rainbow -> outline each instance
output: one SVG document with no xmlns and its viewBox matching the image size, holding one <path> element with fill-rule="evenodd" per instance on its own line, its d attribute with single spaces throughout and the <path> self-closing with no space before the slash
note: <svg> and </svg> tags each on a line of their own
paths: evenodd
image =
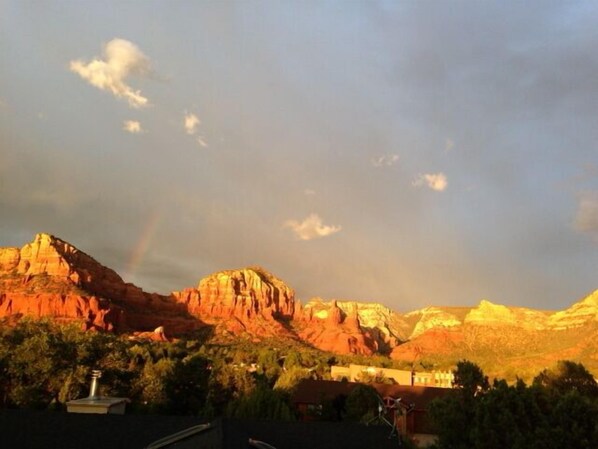
<svg viewBox="0 0 598 449">
<path fill-rule="evenodd" d="M 128 279 L 131 279 L 140 265 L 155 234 L 159 226 L 162 216 L 161 211 L 157 210 L 153 211 L 145 222 L 145 225 L 135 246 L 128 259 L 125 271 Z"/>
</svg>

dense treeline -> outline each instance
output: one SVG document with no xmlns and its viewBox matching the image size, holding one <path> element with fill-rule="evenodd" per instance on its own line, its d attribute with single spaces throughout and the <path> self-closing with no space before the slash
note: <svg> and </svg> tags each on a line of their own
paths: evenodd
<svg viewBox="0 0 598 449">
<path fill-rule="evenodd" d="M 432 403 L 431 414 L 436 424 L 439 437 L 437 449 L 560 449 L 565 448 L 598 449 L 598 385 L 590 373 L 580 364 L 568 361 L 560 361 L 555 368 L 542 371 L 528 387 L 521 379 L 513 385 L 509 385 L 503 380 L 495 380 L 492 385 L 479 367 L 471 362 L 464 361 L 459 363 L 455 372 L 456 387 L 454 394 Z"/>
<path fill-rule="evenodd" d="M 328 379 L 331 364 L 357 363 L 400 368 L 385 358 L 366 359 L 334 356 L 303 346 L 279 342 L 223 344 L 210 344 L 201 337 L 169 343 L 160 343 L 122 337 L 107 333 L 82 332 L 75 326 L 58 324 L 51 321 L 32 321 L 23 319 L 15 326 L 0 326 L 0 408 L 21 407 L 47 409 L 64 409 L 67 401 L 87 396 L 91 369 L 102 369 L 101 394 L 130 398 L 128 410 L 137 413 L 190 414 L 209 418 L 221 416 L 292 420 L 296 417 L 289 400 L 292 389 L 304 378 Z M 503 380 L 495 380 L 492 384 L 476 364 L 465 361 L 458 363 L 455 373 L 457 386 L 452 394 L 434 403 L 430 411 L 439 436 L 438 449 L 505 449 L 598 448 L 598 386 L 592 376 L 581 364 L 565 361 L 538 374 L 530 386 L 520 380 L 511 386 Z M 324 403 L 318 418 L 325 420 L 349 420 L 367 422 L 374 416 L 377 404 L 376 391 L 365 385 L 345 397 Z"/>
<path fill-rule="evenodd" d="M 61 325 L 49 320 L 35 320 L 21 319 L 16 326 L 0 326 L 0 407 L 14 407 L 63 409 L 69 400 L 87 396 L 91 369 L 102 369 L 101 390 L 102 395 L 130 398 L 128 409 L 135 412 L 202 415 L 208 418 L 221 415 L 238 417 L 249 416 L 262 418 L 295 419 L 289 404 L 289 391 L 304 377 L 324 378 L 329 375 L 330 364 L 338 361 L 329 355 L 307 347 L 281 346 L 280 342 L 259 345 L 248 342 L 231 345 L 208 344 L 201 337 L 168 343 L 126 338 L 108 333 L 83 332 L 75 325 Z"/>
<path fill-rule="evenodd" d="M 131 398 L 133 407 L 140 411 L 190 413 L 204 403 L 209 375 L 208 360 L 190 347 L 174 344 L 153 344 L 124 339 L 109 333 L 82 332 L 76 326 L 60 325 L 50 321 L 21 320 L 17 325 L 0 327 L 0 407 L 63 408 L 68 400 L 88 396 L 91 369 L 102 369 L 101 394 Z"/>
</svg>

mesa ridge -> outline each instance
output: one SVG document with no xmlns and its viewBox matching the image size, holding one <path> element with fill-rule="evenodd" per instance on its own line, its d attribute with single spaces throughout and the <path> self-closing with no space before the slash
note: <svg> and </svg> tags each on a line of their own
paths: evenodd
<svg viewBox="0 0 598 449">
<path fill-rule="evenodd" d="M 445 360 L 474 356 L 495 346 L 495 350 L 508 357 L 525 357 L 525 349 L 517 344 L 518 339 L 535 342 L 536 360 L 541 363 L 563 355 L 582 360 L 590 366 L 598 365 L 596 346 L 598 321 L 598 290 L 561 311 L 545 311 L 501 305 L 483 299 L 476 307 L 453 307 L 431 306 L 405 314 L 398 313 L 381 304 L 339 300 L 310 299 L 303 305 L 296 299 L 294 290 L 282 280 L 260 267 L 220 271 L 202 278 L 197 285 L 164 295 L 149 293 L 130 283 L 126 283 L 117 273 L 66 241 L 45 233 L 40 233 L 21 248 L 0 248 L 0 318 L 13 322 L 25 316 L 36 318 L 48 317 L 63 322 L 78 322 L 83 329 L 147 335 L 157 340 L 180 336 L 210 325 L 218 336 L 229 338 L 247 338 L 255 341 L 272 337 L 303 342 L 322 350 L 340 354 L 370 355 L 380 353 L 399 360 L 414 361 L 431 357 L 441 363 Z"/>
</svg>

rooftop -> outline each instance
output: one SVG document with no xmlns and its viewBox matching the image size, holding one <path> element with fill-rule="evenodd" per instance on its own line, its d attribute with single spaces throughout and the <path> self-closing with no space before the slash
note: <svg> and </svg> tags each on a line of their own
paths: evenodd
<svg viewBox="0 0 598 449">
<path fill-rule="evenodd" d="M 22 410 L 0 410 L 0 448 L 53 449 L 143 449 L 152 443 L 165 437 L 205 422 L 196 417 L 185 416 L 72 414 L 61 412 Z M 361 449 L 374 446 L 378 449 L 396 449 L 396 440 L 388 438 L 388 429 L 381 426 L 364 426 L 351 423 L 313 422 L 282 422 L 222 419 L 216 421 L 212 431 L 199 433 L 189 439 L 193 447 L 202 447 L 197 444 L 207 443 L 211 449 L 247 449 L 249 438 L 265 442 L 279 449 Z"/>
</svg>

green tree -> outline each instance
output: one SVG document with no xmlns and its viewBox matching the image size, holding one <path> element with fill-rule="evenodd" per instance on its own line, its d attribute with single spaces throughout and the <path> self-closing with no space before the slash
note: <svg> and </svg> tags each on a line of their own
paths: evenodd
<svg viewBox="0 0 598 449">
<path fill-rule="evenodd" d="M 6 398 L 8 403 L 21 407 L 45 408 L 52 403 L 58 404 L 61 395 L 68 399 L 69 389 L 73 387 L 73 383 L 77 377 L 77 366 L 75 362 L 77 358 L 77 348 L 75 343 L 67 340 L 57 325 L 49 321 L 38 321 L 23 320 L 15 327 L 2 334 L 3 345 L 8 351 L 5 355 L 3 363 L 7 382 Z"/>
<path fill-rule="evenodd" d="M 559 361 L 554 369 L 546 369 L 533 379 L 533 384 L 543 386 L 549 390 L 562 395 L 572 391 L 578 391 L 581 395 L 592 398 L 598 399 L 598 384 L 592 375 L 581 363 L 577 363 L 570 361 Z"/>
<path fill-rule="evenodd" d="M 437 445 L 439 449 L 548 449 L 577 448 L 586 449 L 598 447 L 598 401 L 592 397 L 593 389 L 586 370 L 578 364 L 561 363 L 554 372 L 546 370 L 537 376 L 531 388 L 519 379 L 515 385 L 510 386 L 504 381 L 495 381 L 491 389 L 485 386 L 486 378 L 478 368 L 469 363 L 458 366 L 458 386 L 451 394 L 431 403 L 430 414 L 437 427 L 439 438 Z"/>
<path fill-rule="evenodd" d="M 209 361 L 199 354 L 195 354 L 186 357 L 180 360 L 175 364 L 173 373 L 166 386 L 166 390 L 170 401 L 172 405 L 171 409 L 174 413 L 181 414 L 197 414 L 205 402 L 208 394 L 208 385 L 210 374 Z"/>
<path fill-rule="evenodd" d="M 140 384 L 141 390 L 140 399 L 145 408 L 151 412 L 160 412 L 164 413 L 170 411 L 170 399 L 168 395 L 167 386 L 173 375 L 176 362 L 167 358 L 162 358 L 155 362 L 150 360 L 145 363 L 140 380 Z"/>
<path fill-rule="evenodd" d="M 264 375 L 267 379 L 270 384 L 273 385 L 280 374 L 281 368 L 279 361 L 278 353 L 274 350 L 269 348 L 264 348 L 259 351 L 257 359 L 257 363 L 259 367 L 260 373 Z"/>
<path fill-rule="evenodd" d="M 564 448 L 587 449 L 594 449 L 598 448 L 598 406 L 595 401 L 592 401 L 577 390 L 572 390 L 561 396 L 558 400 L 551 414 L 550 437 L 550 449 Z"/>
<path fill-rule="evenodd" d="M 257 384 L 255 376 L 244 367 L 236 366 L 223 363 L 215 363 L 208 381 L 208 389 L 205 406 L 201 411 L 201 415 L 207 418 L 222 415 L 225 411 L 228 404 L 244 396 L 248 395 L 255 389 Z"/>
<path fill-rule="evenodd" d="M 275 383 L 274 388 L 280 390 L 291 391 L 298 385 L 301 380 L 305 379 L 310 378 L 311 375 L 308 369 L 303 368 L 295 365 L 282 372 Z"/>
<path fill-rule="evenodd" d="M 462 360 L 457 363 L 456 370 L 453 371 L 454 377 L 454 386 L 462 391 L 463 395 L 468 397 L 472 397 L 489 390 L 489 384 L 488 377 L 484 375 L 482 369 L 476 364 L 466 360 Z"/>
<path fill-rule="evenodd" d="M 295 350 L 290 350 L 287 354 L 284 359 L 284 366 L 285 370 L 288 370 L 293 368 L 300 367 L 300 368 L 303 366 L 301 353 Z"/>
<path fill-rule="evenodd" d="M 489 387 L 488 379 L 479 366 L 472 362 L 464 360 L 458 363 L 456 368 L 453 372 L 455 379 L 454 383 L 455 387 L 454 391 L 445 397 L 433 401 L 430 407 L 430 414 L 437 428 L 439 439 L 438 444 L 439 448 L 466 449 L 474 448 L 473 432 L 473 424 L 476 414 L 477 406 L 482 393 L 487 391 Z"/>
<path fill-rule="evenodd" d="M 545 442 L 542 437 L 542 430 L 547 429 L 547 422 L 536 402 L 536 396 L 526 386 L 524 382 L 519 381 L 513 386 L 509 386 L 504 380 L 495 381 L 493 387 L 475 403 L 475 416 L 472 426 L 472 433 L 473 447 L 481 449 L 501 449 L 505 448 L 520 449 L 540 448 L 545 447 Z"/>
<path fill-rule="evenodd" d="M 227 416 L 238 418 L 246 418 L 285 421 L 290 421 L 295 419 L 288 402 L 288 398 L 277 390 L 273 390 L 265 386 L 260 386 L 252 391 L 249 395 L 241 397 L 229 404 L 226 411 Z"/>
<path fill-rule="evenodd" d="M 434 422 L 438 436 L 438 442 L 437 444 L 440 449 L 471 449 L 473 446 L 471 432 L 472 420 L 475 415 L 475 410 L 465 408 L 464 403 L 456 391 L 452 391 L 444 397 L 432 401 L 429 412 L 433 422 Z"/>
<path fill-rule="evenodd" d="M 345 406 L 347 420 L 356 421 L 366 421 L 375 416 L 379 405 L 379 397 L 377 392 L 371 385 L 361 384 L 355 387 L 349 394 L 346 399 Z"/>
</svg>

